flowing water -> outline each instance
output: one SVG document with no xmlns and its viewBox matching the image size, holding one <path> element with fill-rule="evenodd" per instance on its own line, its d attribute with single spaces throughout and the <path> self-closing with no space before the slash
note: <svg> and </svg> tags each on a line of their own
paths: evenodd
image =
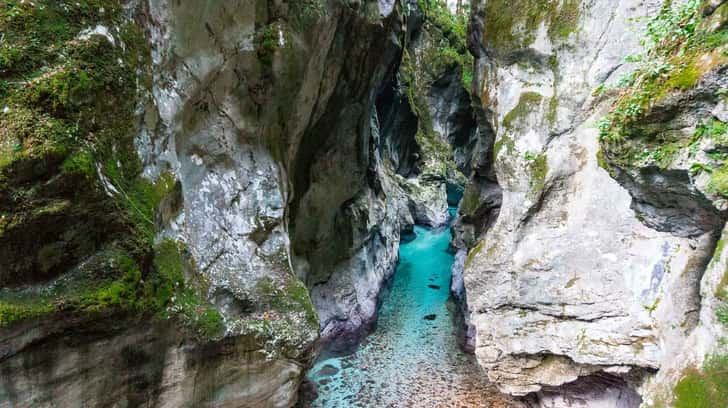
<svg viewBox="0 0 728 408">
<path fill-rule="evenodd" d="M 355 407 L 505 407 L 510 406 L 485 381 L 484 376 L 473 357 L 462 352 L 458 346 L 453 315 L 455 308 L 449 299 L 450 276 L 454 257 L 448 250 L 450 238 L 449 228 L 429 229 L 415 226 L 416 238 L 400 246 L 400 259 L 390 290 L 384 297 L 376 329 L 354 354 L 342 357 L 321 356 L 307 377 L 317 385 L 319 397 L 310 404 L 314 407 L 336 408 Z"/>
</svg>

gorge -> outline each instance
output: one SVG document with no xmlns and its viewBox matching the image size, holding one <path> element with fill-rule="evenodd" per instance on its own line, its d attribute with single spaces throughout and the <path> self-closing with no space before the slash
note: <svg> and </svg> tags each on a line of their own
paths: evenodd
<svg viewBox="0 0 728 408">
<path fill-rule="evenodd" d="M 309 374 L 309 379 L 319 385 L 318 396 L 311 405 L 316 407 L 339 406 L 421 406 L 425 405 L 446 406 L 513 406 L 511 401 L 502 396 L 481 376 L 474 360 L 459 349 L 453 315 L 454 305 L 448 303 L 450 278 L 450 272 L 454 258 L 449 249 L 450 234 L 448 229 L 440 228 L 430 230 L 416 226 L 416 238 L 401 245 L 399 262 L 390 289 L 383 299 L 376 330 L 366 339 L 366 344 L 354 353 L 339 357 L 323 352 Z"/>
<path fill-rule="evenodd" d="M 302 407 L 455 406 L 492 407 L 728 407 L 728 253 L 723 252 L 728 203 L 728 3 L 724 0 L 466 0 L 447 3 L 433 0 L 80 0 L 76 2 L 3 0 L 0 19 L 0 406 Z"/>
</svg>

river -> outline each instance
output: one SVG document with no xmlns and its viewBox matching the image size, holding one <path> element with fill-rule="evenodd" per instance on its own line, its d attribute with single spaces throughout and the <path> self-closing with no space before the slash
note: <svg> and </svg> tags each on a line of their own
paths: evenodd
<svg viewBox="0 0 728 408">
<path fill-rule="evenodd" d="M 319 396 L 310 406 L 326 408 L 369 407 L 509 407 L 485 380 L 485 376 L 471 355 L 463 353 L 457 343 L 456 330 L 453 314 L 456 308 L 450 298 L 451 269 L 455 256 L 448 250 L 450 239 L 450 228 L 429 229 L 415 226 L 416 239 L 401 244 L 399 262 L 390 289 L 384 296 L 376 329 L 353 354 L 342 357 L 328 356 L 325 350 L 307 377 L 317 385 Z"/>
</svg>

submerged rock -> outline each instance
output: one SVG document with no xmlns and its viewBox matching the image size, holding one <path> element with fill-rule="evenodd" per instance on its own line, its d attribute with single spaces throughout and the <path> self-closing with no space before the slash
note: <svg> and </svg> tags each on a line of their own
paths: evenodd
<svg viewBox="0 0 728 408">
<path fill-rule="evenodd" d="M 317 373 L 318 376 L 331 376 L 335 375 L 339 372 L 338 368 L 332 365 L 324 365 Z"/>
</svg>

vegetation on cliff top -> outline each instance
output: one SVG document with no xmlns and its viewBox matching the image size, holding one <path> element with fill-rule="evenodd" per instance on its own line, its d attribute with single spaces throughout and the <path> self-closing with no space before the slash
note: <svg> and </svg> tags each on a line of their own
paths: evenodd
<svg viewBox="0 0 728 408">
<path fill-rule="evenodd" d="M 457 173 L 450 146 L 434 129 L 428 106 L 428 93 L 432 84 L 454 69 L 460 73 L 464 90 L 469 91 L 472 79 L 473 57 L 467 50 L 466 37 L 466 11 L 462 10 L 460 14 L 453 15 L 441 0 L 421 0 L 417 3 L 424 16 L 423 28 L 419 38 L 420 46 L 405 50 L 400 67 L 400 79 L 404 83 L 411 108 L 418 119 L 417 142 L 422 150 L 423 168 L 425 172 L 440 175 L 450 172 Z"/>
<path fill-rule="evenodd" d="M 644 56 L 629 58 L 644 61 L 635 71 L 624 78 L 617 86 L 623 88 L 610 113 L 598 123 L 603 147 L 609 152 L 624 155 L 625 139 L 640 138 L 639 121 L 649 113 L 652 106 L 656 105 L 672 92 L 693 88 L 704 74 L 726 63 L 728 59 L 726 44 L 728 40 L 728 30 L 723 22 L 720 30 L 712 31 L 700 25 L 705 22 L 700 11 L 702 3 L 700 0 L 690 0 L 676 9 L 667 1 L 658 15 L 648 24 L 645 43 L 646 51 Z M 655 144 L 664 144 L 665 140 L 657 140 Z M 601 87 L 595 92 L 600 93 L 606 88 Z"/>
</svg>

